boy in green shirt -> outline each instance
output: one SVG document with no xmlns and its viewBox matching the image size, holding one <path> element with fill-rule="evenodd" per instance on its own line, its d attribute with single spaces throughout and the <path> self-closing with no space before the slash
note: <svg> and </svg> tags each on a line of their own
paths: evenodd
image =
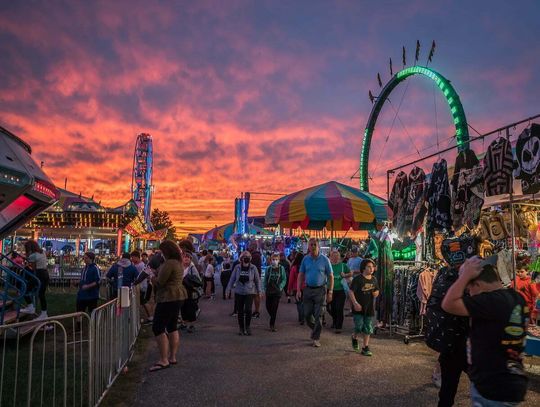
<svg viewBox="0 0 540 407">
<path fill-rule="evenodd" d="M 374 261 L 370 259 L 363 259 L 360 265 L 360 274 L 353 278 L 348 294 L 353 306 L 354 332 L 352 336 L 352 346 L 355 351 L 359 350 L 358 336 L 362 333 L 363 339 L 363 346 L 360 354 L 366 356 L 373 356 L 369 348 L 369 342 L 370 336 L 373 332 L 374 300 L 379 294 L 379 286 L 377 280 L 373 275 L 376 266 Z"/>
</svg>

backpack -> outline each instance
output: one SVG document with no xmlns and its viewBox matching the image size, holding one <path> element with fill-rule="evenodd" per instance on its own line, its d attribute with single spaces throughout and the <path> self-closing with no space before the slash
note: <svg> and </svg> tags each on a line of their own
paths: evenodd
<svg viewBox="0 0 540 407">
<path fill-rule="evenodd" d="M 183 279 L 183 284 L 189 292 L 199 292 L 199 289 L 202 293 L 202 289 L 203 283 L 201 279 L 198 274 L 198 272 L 194 266 L 190 266 L 190 268 L 188 272 L 184 278 Z"/>
<path fill-rule="evenodd" d="M 433 284 L 432 293 L 428 299 L 426 311 L 426 322 L 425 341 L 427 346 L 440 353 L 451 353 L 457 348 L 462 349 L 465 345 L 469 324 L 469 318 L 450 314 L 444 311 L 441 306 L 443 299 L 451 285 L 458 279 L 458 269 L 445 267 L 438 272 Z"/>
</svg>

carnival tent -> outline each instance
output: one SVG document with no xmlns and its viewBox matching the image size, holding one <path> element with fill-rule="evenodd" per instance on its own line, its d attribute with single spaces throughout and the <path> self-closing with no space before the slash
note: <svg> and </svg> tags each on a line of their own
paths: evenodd
<svg viewBox="0 0 540 407">
<path fill-rule="evenodd" d="M 320 230 L 326 227 L 329 230 L 369 230 L 375 228 L 376 223 L 387 220 L 388 216 L 386 201 L 376 195 L 333 181 L 305 189 L 282 197 L 272 203 L 266 211 L 266 224 L 278 224 L 284 227 Z"/>
<path fill-rule="evenodd" d="M 212 240 L 219 241 L 228 241 L 234 232 L 234 223 L 230 223 L 212 229 L 207 232 L 203 235 L 201 240 L 204 241 Z M 271 236 L 272 232 L 257 226 L 249 224 L 249 234 L 252 235 Z"/>
</svg>

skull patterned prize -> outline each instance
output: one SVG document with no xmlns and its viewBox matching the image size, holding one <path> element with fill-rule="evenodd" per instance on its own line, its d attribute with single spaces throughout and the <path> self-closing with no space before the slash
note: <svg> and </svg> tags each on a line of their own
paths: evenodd
<svg viewBox="0 0 540 407">
<path fill-rule="evenodd" d="M 540 192 L 540 125 L 533 123 L 531 127 L 524 130 L 519 136 L 516 144 L 517 170 L 516 178 L 521 180 L 523 193 L 528 194 L 534 194 Z"/>
</svg>

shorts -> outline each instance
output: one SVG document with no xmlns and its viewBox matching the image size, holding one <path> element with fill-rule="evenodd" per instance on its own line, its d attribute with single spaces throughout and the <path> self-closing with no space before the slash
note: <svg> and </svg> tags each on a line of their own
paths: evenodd
<svg viewBox="0 0 540 407">
<path fill-rule="evenodd" d="M 374 331 L 373 322 L 373 316 L 369 316 L 361 314 L 353 314 L 354 326 L 354 334 L 362 333 L 367 335 L 371 335 Z"/>
<path fill-rule="evenodd" d="M 157 303 L 155 310 L 152 328 L 154 335 L 158 336 L 166 332 L 171 333 L 177 330 L 177 322 L 180 311 L 183 301 L 171 301 L 169 302 L 163 302 Z"/>
</svg>

